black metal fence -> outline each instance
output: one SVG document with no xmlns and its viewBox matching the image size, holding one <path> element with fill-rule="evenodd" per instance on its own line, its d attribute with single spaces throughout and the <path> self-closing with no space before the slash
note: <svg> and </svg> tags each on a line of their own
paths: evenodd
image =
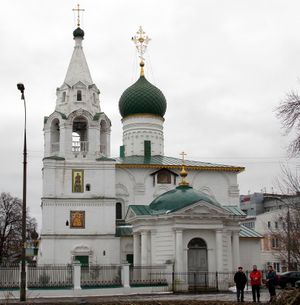
<svg viewBox="0 0 300 305">
<path fill-rule="evenodd" d="M 18 264 L 16 265 L 1 265 L 0 268 L 0 288 L 4 289 L 9 288 L 18 288 L 20 285 L 20 268 Z"/>
<path fill-rule="evenodd" d="M 81 287 L 84 288 L 113 287 L 117 287 L 122 285 L 121 280 L 121 266 L 117 265 L 110 265 L 106 266 L 100 265 L 90 265 L 88 266 L 81 266 Z"/>
<path fill-rule="evenodd" d="M 46 265 L 30 266 L 29 264 L 27 271 L 27 288 L 68 288 L 73 287 L 73 265 Z"/>
<path fill-rule="evenodd" d="M 158 265 L 154 266 L 130 266 L 130 286 L 153 286 L 153 285 L 157 286 L 164 285 L 164 286 L 168 285 L 167 279 L 166 266 L 167 265 Z"/>
</svg>

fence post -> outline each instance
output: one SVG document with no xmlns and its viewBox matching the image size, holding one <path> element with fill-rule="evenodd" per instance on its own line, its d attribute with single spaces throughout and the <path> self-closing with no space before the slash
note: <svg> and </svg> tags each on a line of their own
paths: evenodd
<svg viewBox="0 0 300 305">
<path fill-rule="evenodd" d="M 129 268 L 130 264 L 124 264 L 122 265 L 121 274 L 121 279 L 123 287 L 129 288 L 130 286 L 130 275 Z"/>
<path fill-rule="evenodd" d="M 25 283 L 25 289 L 28 290 L 28 276 L 29 278 L 28 269 L 28 262 L 26 262 L 25 267 L 26 278 Z"/>
<path fill-rule="evenodd" d="M 169 289 L 171 289 L 174 293 L 174 272 L 173 263 L 166 263 L 166 278 Z"/>
<path fill-rule="evenodd" d="M 81 289 L 81 263 L 77 261 L 74 261 L 73 264 L 73 285 L 74 289 Z"/>
</svg>

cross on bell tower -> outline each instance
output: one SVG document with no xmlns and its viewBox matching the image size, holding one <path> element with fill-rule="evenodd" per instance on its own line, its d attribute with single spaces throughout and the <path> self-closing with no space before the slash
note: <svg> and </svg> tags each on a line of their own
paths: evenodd
<svg viewBox="0 0 300 305">
<path fill-rule="evenodd" d="M 84 9 L 80 9 L 80 5 L 78 4 L 77 3 L 77 8 L 71 10 L 75 12 L 76 10 L 77 12 L 77 26 L 80 27 L 80 12 L 82 12 L 86 10 Z"/>
</svg>

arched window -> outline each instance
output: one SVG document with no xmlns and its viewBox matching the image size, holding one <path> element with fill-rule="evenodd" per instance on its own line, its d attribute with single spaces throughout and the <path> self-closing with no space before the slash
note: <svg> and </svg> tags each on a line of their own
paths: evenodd
<svg viewBox="0 0 300 305">
<path fill-rule="evenodd" d="M 93 93 L 93 101 L 95 104 L 97 100 L 96 99 L 96 95 L 97 94 Z"/>
<path fill-rule="evenodd" d="M 50 148 L 52 153 L 59 152 L 60 148 L 59 141 L 60 143 L 60 126 L 59 121 L 56 117 L 51 123 L 51 132 L 50 136 L 51 148 Z"/>
<path fill-rule="evenodd" d="M 119 202 L 117 202 L 116 205 L 116 217 L 117 221 L 118 219 L 122 219 L 122 204 Z"/>
<path fill-rule="evenodd" d="M 206 249 L 207 247 L 206 242 L 201 238 L 195 238 L 191 240 L 188 244 L 188 248 L 191 249 L 195 249 L 202 248 Z"/>
<path fill-rule="evenodd" d="M 75 152 L 87 152 L 88 150 L 88 127 L 87 120 L 82 116 L 80 116 L 75 118 L 73 122 L 72 137 L 72 151 Z"/>
<path fill-rule="evenodd" d="M 63 92 L 62 97 L 62 103 L 64 103 L 66 99 L 66 92 Z"/>
<path fill-rule="evenodd" d="M 86 184 L 86 191 L 90 191 L 91 189 L 91 188 L 90 184 Z"/>
<path fill-rule="evenodd" d="M 82 101 L 82 91 L 81 90 L 77 90 L 77 101 Z"/>
</svg>

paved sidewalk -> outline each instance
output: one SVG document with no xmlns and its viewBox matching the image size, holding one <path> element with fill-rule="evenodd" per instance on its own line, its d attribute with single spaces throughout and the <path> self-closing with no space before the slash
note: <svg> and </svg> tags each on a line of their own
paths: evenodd
<svg viewBox="0 0 300 305">
<path fill-rule="evenodd" d="M 131 302 L 138 301 L 136 302 L 149 301 L 189 301 L 187 300 L 194 301 L 236 301 L 236 294 L 232 292 L 227 293 L 193 294 L 172 294 L 166 293 L 162 294 L 140 295 L 133 295 L 111 296 L 87 297 L 89 296 L 84 297 L 72 298 L 74 297 L 58 298 L 55 297 L 51 298 L 42 298 L 37 295 L 33 295 L 27 292 L 27 299 L 33 301 L 29 304 L 35 303 L 34 304 L 42 303 L 47 304 L 80 304 L 82 305 L 92 303 L 97 303 L 110 302 L 108 303 L 114 302 L 118 305 L 118 302 Z M 269 299 L 269 295 L 267 290 L 261 290 L 261 301 L 266 303 Z M 248 290 L 245 294 L 245 302 L 252 302 L 252 294 Z M 13 298 L 9 298 L 9 303 L 17 304 L 19 299 Z M 6 300 L 2 300 L 2 304 L 8 304 L 4 301 Z"/>
</svg>

